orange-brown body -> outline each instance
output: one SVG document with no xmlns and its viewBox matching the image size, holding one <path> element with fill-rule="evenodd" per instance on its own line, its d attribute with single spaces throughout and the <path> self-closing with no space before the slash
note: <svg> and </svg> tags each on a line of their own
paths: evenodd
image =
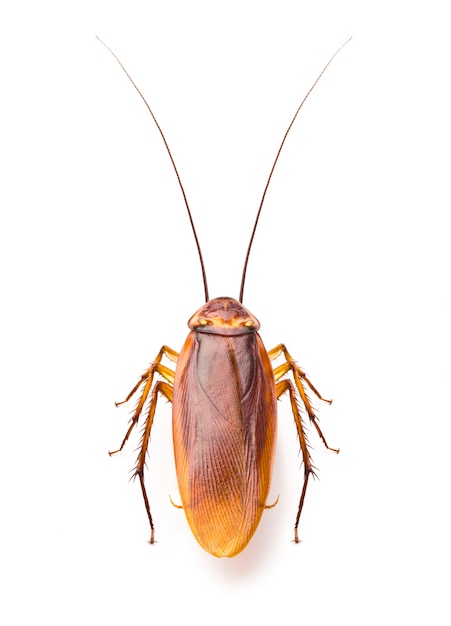
<svg viewBox="0 0 451 626">
<path fill-rule="evenodd" d="M 207 303 L 190 321 L 191 330 L 178 358 L 173 391 L 173 438 L 177 477 L 183 508 L 194 535 L 202 547 L 216 557 L 234 556 L 246 547 L 258 526 L 269 493 L 275 450 L 277 422 L 276 409 L 276 387 L 270 359 L 258 333 L 259 323 L 240 303 L 231 298 L 218 298 Z"/>
<path fill-rule="evenodd" d="M 339 451 L 329 447 L 320 428 L 306 391 L 307 386 L 319 399 L 324 400 L 303 371 L 294 361 L 284 344 L 279 344 L 267 352 L 258 333 L 261 324 L 242 304 L 233 298 L 218 298 L 208 301 L 189 321 L 190 332 L 180 354 L 163 345 L 155 359 L 123 402 L 127 402 L 141 388 L 141 393 L 125 436 L 119 449 L 109 453 L 114 454 L 123 448 L 143 412 L 144 422 L 134 475 L 139 479 L 151 530 L 150 543 L 154 543 L 154 526 L 144 478 L 146 459 L 158 398 L 161 394 L 173 404 L 173 441 L 177 476 L 182 505 L 195 538 L 206 551 L 217 557 L 233 557 L 243 550 L 252 538 L 265 508 L 272 508 L 267 503 L 275 452 L 277 422 L 276 401 L 284 394 L 289 395 L 304 465 L 304 480 L 294 527 L 294 541 L 299 543 L 298 526 L 309 479 L 314 472 L 298 401 L 302 403 L 310 421 L 328 450 Z M 161 362 L 164 357 L 177 364 L 175 372 Z M 275 367 L 271 363 L 281 356 L 286 360 Z M 285 378 L 290 372 L 294 381 Z M 161 377 L 154 382 L 155 375 Z"/>
</svg>

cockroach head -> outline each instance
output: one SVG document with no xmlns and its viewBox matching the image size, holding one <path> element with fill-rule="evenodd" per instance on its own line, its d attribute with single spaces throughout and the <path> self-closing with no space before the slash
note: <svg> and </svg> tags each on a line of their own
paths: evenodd
<svg viewBox="0 0 451 626">
<path fill-rule="evenodd" d="M 193 330 L 201 332 L 228 336 L 235 335 L 240 335 L 258 331 L 260 327 L 259 321 L 239 302 L 233 298 L 225 297 L 211 299 L 195 313 L 188 322 L 188 326 Z"/>
</svg>

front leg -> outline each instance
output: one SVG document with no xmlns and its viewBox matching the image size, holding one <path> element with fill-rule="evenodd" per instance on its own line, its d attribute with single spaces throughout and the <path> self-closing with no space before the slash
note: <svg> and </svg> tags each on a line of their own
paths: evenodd
<svg viewBox="0 0 451 626">
<path fill-rule="evenodd" d="M 301 398 L 311 422 L 314 426 L 319 436 L 327 449 L 339 453 L 339 449 L 336 449 L 329 446 L 320 428 L 310 400 L 307 395 L 304 383 L 311 389 L 320 400 L 332 405 L 332 400 L 324 399 L 308 378 L 304 371 L 300 368 L 291 356 L 284 344 L 280 344 L 268 352 L 270 360 L 274 360 L 283 353 L 286 361 L 273 370 L 275 381 L 279 381 L 285 374 L 291 371 L 298 392 Z"/>
<path fill-rule="evenodd" d="M 109 451 L 109 455 L 111 456 L 121 451 L 128 439 L 133 429 L 137 424 L 149 395 L 152 385 L 155 372 L 161 375 L 172 386 L 174 382 L 175 372 L 160 363 L 164 355 L 172 361 L 176 363 L 178 359 L 179 354 L 164 344 L 160 350 L 157 356 L 146 371 L 142 375 L 137 383 L 124 400 L 114 403 L 118 406 L 127 403 L 138 390 L 141 385 L 143 385 L 142 393 L 133 414 L 127 431 L 119 448 L 113 451 Z"/>
<path fill-rule="evenodd" d="M 304 467 L 304 481 L 297 512 L 294 529 L 294 542 L 299 543 L 298 528 L 300 517 L 304 503 L 308 482 L 311 475 L 315 476 L 304 425 L 298 404 L 296 390 L 300 397 L 310 420 L 327 449 L 338 453 L 339 450 L 329 446 L 318 424 L 317 419 L 305 388 L 305 384 L 313 391 L 318 398 L 331 404 L 331 400 L 324 399 L 290 355 L 284 344 L 280 344 L 268 352 L 270 360 L 274 360 L 282 354 L 287 361 L 274 368 L 273 372 L 276 383 L 276 393 L 277 399 L 287 391 L 290 397 L 291 405 L 300 444 Z M 291 370 L 295 385 L 288 379 L 281 378 Z"/>
<path fill-rule="evenodd" d="M 144 472 L 146 457 L 158 399 L 158 394 L 163 394 L 172 404 L 173 396 L 173 387 L 175 372 L 160 363 L 164 356 L 176 363 L 179 355 L 169 347 L 163 346 L 154 361 L 146 371 L 124 401 L 116 403 L 116 406 L 127 403 L 142 385 L 142 391 L 125 436 L 120 446 L 117 450 L 109 452 L 110 456 L 122 450 L 133 429 L 137 424 L 150 395 L 150 402 L 145 416 L 138 456 L 134 470 L 133 478 L 139 478 L 146 511 L 151 529 L 150 543 L 154 544 L 154 526 L 144 480 Z M 153 384 L 155 372 L 166 380 L 158 380 Z"/>
</svg>

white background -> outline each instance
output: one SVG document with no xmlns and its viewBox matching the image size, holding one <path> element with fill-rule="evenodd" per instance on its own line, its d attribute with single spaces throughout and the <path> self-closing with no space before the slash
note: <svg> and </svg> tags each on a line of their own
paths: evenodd
<svg viewBox="0 0 451 626">
<path fill-rule="evenodd" d="M 450 333 L 449 328 L 450 90 L 448 6 L 439 2 L 168 1 L 162 2 L 17 2 L 1 10 L 1 339 L 1 549 L 2 624 L 273 624 L 449 624 L 449 460 Z M 182 512 L 171 507 L 168 496 L 178 499 L 172 456 L 170 406 L 161 401 L 152 438 L 148 483 L 159 543 L 151 547 L 138 483 L 127 483 L 138 441 L 137 433 L 123 454 L 110 459 L 106 452 L 119 444 L 127 426 L 128 408 L 114 409 L 164 343 L 179 351 L 187 331 L 186 321 L 204 301 L 199 266 L 181 195 L 160 138 L 145 107 L 110 54 L 94 39 L 98 33 L 117 53 L 148 100 L 164 130 L 184 182 L 204 252 L 212 296 L 237 296 L 245 249 L 266 178 L 281 139 L 295 109 L 331 54 L 352 34 L 353 40 L 338 56 L 308 100 L 288 140 L 269 191 L 248 272 L 244 303 L 260 320 L 268 349 L 282 340 L 333 405 L 318 406 L 322 427 L 331 444 L 342 448 L 339 456 L 324 451 L 313 431 L 309 436 L 320 477 L 309 489 L 297 546 L 290 542 L 302 478 L 294 425 L 286 399 L 279 406 L 279 442 L 271 498 L 281 497 L 277 508 L 266 512 L 251 545 L 237 558 L 218 560 L 203 552 L 191 535 Z"/>
</svg>

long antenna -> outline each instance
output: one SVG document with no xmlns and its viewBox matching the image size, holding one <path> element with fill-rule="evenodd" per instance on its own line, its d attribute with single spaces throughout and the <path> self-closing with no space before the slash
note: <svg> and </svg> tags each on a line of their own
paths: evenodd
<svg viewBox="0 0 451 626">
<path fill-rule="evenodd" d="M 244 287 L 248 263 L 251 249 L 262 209 L 268 188 L 274 171 L 283 147 L 289 133 L 296 119 L 299 112 L 307 99 L 335 57 L 352 38 L 351 36 L 345 43 L 340 46 L 329 60 L 320 73 L 313 84 L 310 88 L 300 104 L 293 117 L 286 131 L 279 148 L 268 177 L 261 200 L 255 221 L 246 255 L 242 276 L 239 300 L 242 304 L 243 301 Z"/>
<path fill-rule="evenodd" d="M 171 152 L 163 132 L 154 114 L 142 93 L 141 92 L 120 60 L 110 47 L 96 35 L 96 37 L 112 55 L 116 60 L 143 101 L 152 117 L 159 132 L 162 138 L 177 178 L 188 214 L 197 248 L 202 272 L 205 296 L 205 301 L 208 302 L 209 298 L 208 287 L 205 268 L 199 242 L 193 220 L 189 206 L 184 188 L 182 184 L 181 179 Z"/>
</svg>

